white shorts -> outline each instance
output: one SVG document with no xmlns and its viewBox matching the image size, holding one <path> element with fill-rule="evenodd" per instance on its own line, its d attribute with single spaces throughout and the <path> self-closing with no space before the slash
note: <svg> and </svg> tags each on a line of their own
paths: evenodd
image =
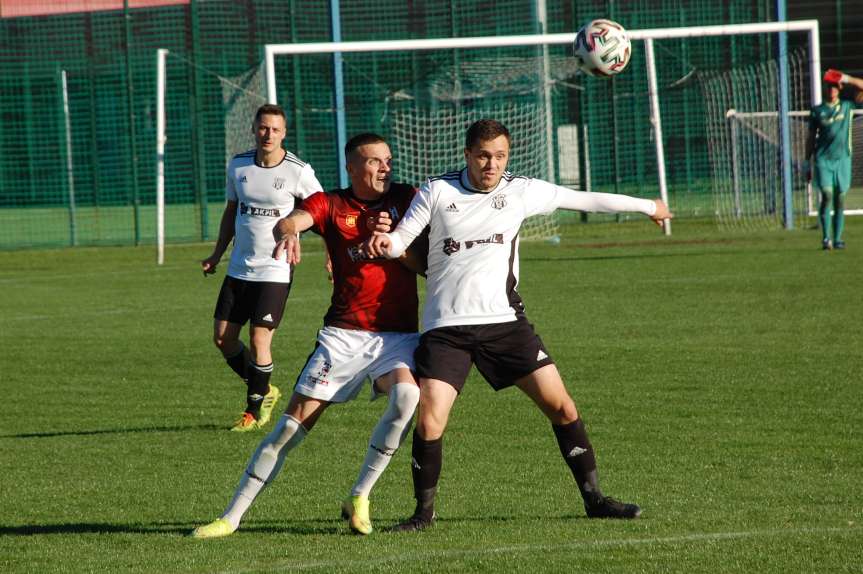
<svg viewBox="0 0 863 574">
<path fill-rule="evenodd" d="M 418 333 L 382 332 L 344 329 L 327 326 L 318 332 L 316 347 L 298 378 L 294 390 L 301 395 L 330 402 L 345 402 L 356 398 L 367 379 L 373 382 L 396 368 L 407 368 L 414 371 L 414 354 L 419 338 Z M 372 399 L 377 397 L 373 389 Z"/>
</svg>

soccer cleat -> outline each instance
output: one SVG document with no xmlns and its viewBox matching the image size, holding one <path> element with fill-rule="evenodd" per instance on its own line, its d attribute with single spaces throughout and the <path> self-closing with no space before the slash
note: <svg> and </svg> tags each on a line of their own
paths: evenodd
<svg viewBox="0 0 863 574">
<path fill-rule="evenodd" d="M 248 412 L 244 412 L 238 420 L 233 425 L 230 430 L 233 432 L 248 432 L 257 430 L 261 428 L 259 421 L 254 416 L 254 415 Z"/>
<path fill-rule="evenodd" d="M 841 250 L 845 249 L 846 246 L 844 241 L 838 241 L 838 240 L 834 242 L 834 249 Z"/>
<path fill-rule="evenodd" d="M 415 532 L 425 530 L 433 526 L 436 519 L 436 514 L 432 515 L 431 519 L 428 519 L 419 514 L 415 514 L 407 520 L 392 527 L 392 532 Z"/>
<path fill-rule="evenodd" d="M 373 530 L 370 518 L 368 497 L 359 495 L 347 497 L 342 504 L 342 518 L 348 521 L 349 526 L 352 531 L 357 534 L 366 535 L 370 534 Z"/>
<path fill-rule="evenodd" d="M 263 427 L 270 419 L 274 408 L 281 395 L 280 390 L 274 385 L 270 385 L 268 393 L 265 396 L 261 404 L 259 416 L 257 420 L 259 427 Z"/>
<path fill-rule="evenodd" d="M 236 530 L 226 518 L 220 518 L 210 523 L 196 528 L 191 533 L 192 538 L 203 539 L 224 537 L 232 534 Z"/>
<path fill-rule="evenodd" d="M 640 516 L 641 510 L 639 506 L 635 504 L 624 503 L 610 497 L 603 496 L 599 494 L 590 494 L 585 501 L 585 510 L 589 518 L 607 518 L 630 519 L 636 518 Z"/>
<path fill-rule="evenodd" d="M 832 245 L 830 239 L 826 239 L 822 241 L 822 250 L 830 250 L 832 249 Z M 844 243 L 843 246 L 844 248 Z"/>
</svg>

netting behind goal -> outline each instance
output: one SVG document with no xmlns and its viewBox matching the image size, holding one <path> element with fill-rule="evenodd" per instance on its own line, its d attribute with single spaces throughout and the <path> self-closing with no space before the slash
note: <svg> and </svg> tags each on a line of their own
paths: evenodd
<svg viewBox="0 0 863 574">
<path fill-rule="evenodd" d="M 782 152 L 779 116 L 780 86 L 779 64 L 776 59 L 752 65 L 704 75 L 701 79 L 707 105 L 710 160 L 713 176 L 715 214 L 720 224 L 727 228 L 775 228 L 783 223 L 783 201 Z M 790 148 L 792 179 L 793 213 L 797 224 L 801 224 L 809 212 L 804 160 L 810 102 L 807 52 L 798 49 L 788 55 Z"/>
<path fill-rule="evenodd" d="M 548 133 L 544 122 L 545 108 L 540 102 L 503 102 L 475 105 L 468 108 L 450 103 L 433 109 L 420 107 L 411 102 L 398 105 L 388 113 L 388 122 L 394 156 L 399 158 L 396 169 L 399 180 L 421 183 L 426 177 L 462 168 L 464 164 L 463 144 L 466 128 L 473 122 L 483 118 L 494 118 L 504 123 L 515 137 L 512 142 L 510 171 L 546 180 L 553 179 L 553 175 L 549 173 L 548 150 Z M 553 239 L 558 233 L 558 226 L 554 212 L 548 215 L 536 216 L 525 221 L 520 232 L 521 240 Z"/>
</svg>

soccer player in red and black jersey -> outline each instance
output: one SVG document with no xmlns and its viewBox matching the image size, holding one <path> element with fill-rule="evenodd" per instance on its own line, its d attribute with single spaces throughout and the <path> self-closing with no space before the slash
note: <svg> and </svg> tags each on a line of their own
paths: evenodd
<svg viewBox="0 0 863 574">
<path fill-rule="evenodd" d="M 193 536 L 203 538 L 227 536 L 236 530 L 242 517 L 262 489 L 276 477 L 288 452 L 300 443 L 329 405 L 349 401 L 371 380 L 373 396 L 387 394 L 389 403 L 372 433 L 364 463 L 350 495 L 341 507 L 352 531 L 368 535 L 372 530 L 369 512 L 369 493 L 408 433 L 420 393 L 414 375 L 413 354 L 418 342 L 416 273 L 424 271 L 427 248 L 421 240 L 416 242 L 401 261 L 364 257 L 361 247 L 374 233 L 387 231 L 402 218 L 416 192 L 412 186 L 391 182 L 392 156 L 385 139 L 369 133 L 354 137 L 346 144 L 347 168 L 352 186 L 310 196 L 278 224 L 273 232 L 278 242 L 273 257 L 280 258 L 286 252 L 288 264 L 300 263 L 301 253 L 298 233 L 310 229 L 324 238 L 331 263 L 334 283 L 332 299 L 314 349 L 299 376 L 285 413 L 271 433 L 262 441 L 248 465 L 230 505 L 221 518 L 194 531 Z"/>
</svg>

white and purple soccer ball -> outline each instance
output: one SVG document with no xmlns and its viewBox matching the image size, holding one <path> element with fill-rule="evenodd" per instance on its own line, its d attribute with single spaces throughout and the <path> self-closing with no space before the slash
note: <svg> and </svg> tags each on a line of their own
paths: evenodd
<svg viewBox="0 0 863 574">
<path fill-rule="evenodd" d="M 614 21 L 602 19 L 596 19 L 586 24 L 578 31 L 574 45 L 574 53 L 582 71 L 593 76 L 607 78 L 618 74 L 626 68 L 631 56 L 631 43 L 628 35 L 623 27 Z"/>
</svg>

